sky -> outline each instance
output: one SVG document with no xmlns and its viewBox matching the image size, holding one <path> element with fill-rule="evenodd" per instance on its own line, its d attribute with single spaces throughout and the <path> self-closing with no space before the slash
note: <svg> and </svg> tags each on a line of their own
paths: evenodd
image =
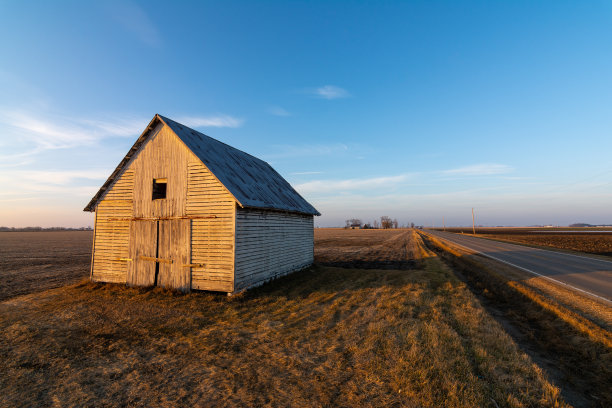
<svg viewBox="0 0 612 408">
<path fill-rule="evenodd" d="M 473 207 L 478 225 L 566 225 L 573 223 L 612 224 L 612 1 L 406 1 L 396 2 L 306 1 L 216 2 L 100 1 L 0 1 L 0 226 L 56 226 L 77 227 L 93 225 L 93 215 L 82 211 L 157 112 L 267 161 L 323 214 L 315 219 L 315 226 L 341 226 L 350 217 L 370 222 L 386 214 L 401 224 L 470 226 Z"/>
</svg>

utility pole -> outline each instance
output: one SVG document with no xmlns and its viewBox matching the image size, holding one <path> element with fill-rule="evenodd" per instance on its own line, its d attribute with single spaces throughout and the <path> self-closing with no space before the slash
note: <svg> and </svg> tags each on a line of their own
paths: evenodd
<svg viewBox="0 0 612 408">
<path fill-rule="evenodd" d="M 475 235 L 475 225 L 474 212 L 474 208 L 472 208 L 472 212 L 473 226 L 473 235 Z"/>
<path fill-rule="evenodd" d="M 445 224 L 444 215 L 443 218 L 443 231 L 445 231 Z"/>
</svg>

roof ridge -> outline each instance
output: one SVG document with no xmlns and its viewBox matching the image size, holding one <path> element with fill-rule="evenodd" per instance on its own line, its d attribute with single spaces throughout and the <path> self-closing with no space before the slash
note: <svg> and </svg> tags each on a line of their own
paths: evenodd
<svg viewBox="0 0 612 408">
<path fill-rule="evenodd" d="M 283 211 L 312 215 L 321 215 L 318 211 L 295 190 L 269 163 L 241 150 L 159 114 L 154 117 L 117 167 L 85 208 L 85 211 L 94 211 L 97 204 L 113 184 L 118 176 L 129 163 L 135 153 L 141 149 L 157 125 L 167 126 L 176 136 L 208 169 L 227 190 L 232 194 L 239 205 L 245 207 Z"/>
<path fill-rule="evenodd" d="M 224 142 L 214 138 L 199 131 L 183 124 L 167 117 L 160 114 L 157 114 L 164 122 L 168 121 L 173 122 L 178 125 L 195 132 L 202 136 L 206 137 L 214 141 L 224 145 L 234 150 L 238 151 L 264 163 L 269 164 L 265 161 L 249 153 L 228 144 Z"/>
</svg>

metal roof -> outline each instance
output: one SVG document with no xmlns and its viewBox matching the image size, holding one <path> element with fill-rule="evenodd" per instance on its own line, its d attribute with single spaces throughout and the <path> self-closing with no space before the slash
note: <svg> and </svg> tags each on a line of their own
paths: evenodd
<svg viewBox="0 0 612 408">
<path fill-rule="evenodd" d="M 168 125 L 179 138 L 202 162 L 229 191 L 241 206 L 254 208 L 286 211 L 314 215 L 321 214 L 298 193 L 292 187 L 286 180 L 267 163 L 253 156 L 160 115 L 156 115 L 149 125 L 107 181 L 86 207 L 84 211 L 93 211 L 95 205 L 129 161 L 133 155 L 146 140 L 151 131 L 155 128 L 158 120 Z"/>
</svg>

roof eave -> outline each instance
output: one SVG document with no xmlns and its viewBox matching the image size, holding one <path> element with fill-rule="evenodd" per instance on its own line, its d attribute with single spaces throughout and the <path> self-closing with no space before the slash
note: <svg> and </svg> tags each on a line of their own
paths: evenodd
<svg viewBox="0 0 612 408">
<path fill-rule="evenodd" d="M 164 123 L 159 114 L 155 114 L 154 118 L 153 118 L 134 144 L 113 172 L 83 210 L 86 212 L 94 212 L 97 204 L 109 187 L 115 180 L 115 179 L 121 172 L 125 166 L 131 159 L 135 153 L 139 150 L 141 146 L 147 138 L 149 133 L 155 128 L 158 122 Z"/>
</svg>

